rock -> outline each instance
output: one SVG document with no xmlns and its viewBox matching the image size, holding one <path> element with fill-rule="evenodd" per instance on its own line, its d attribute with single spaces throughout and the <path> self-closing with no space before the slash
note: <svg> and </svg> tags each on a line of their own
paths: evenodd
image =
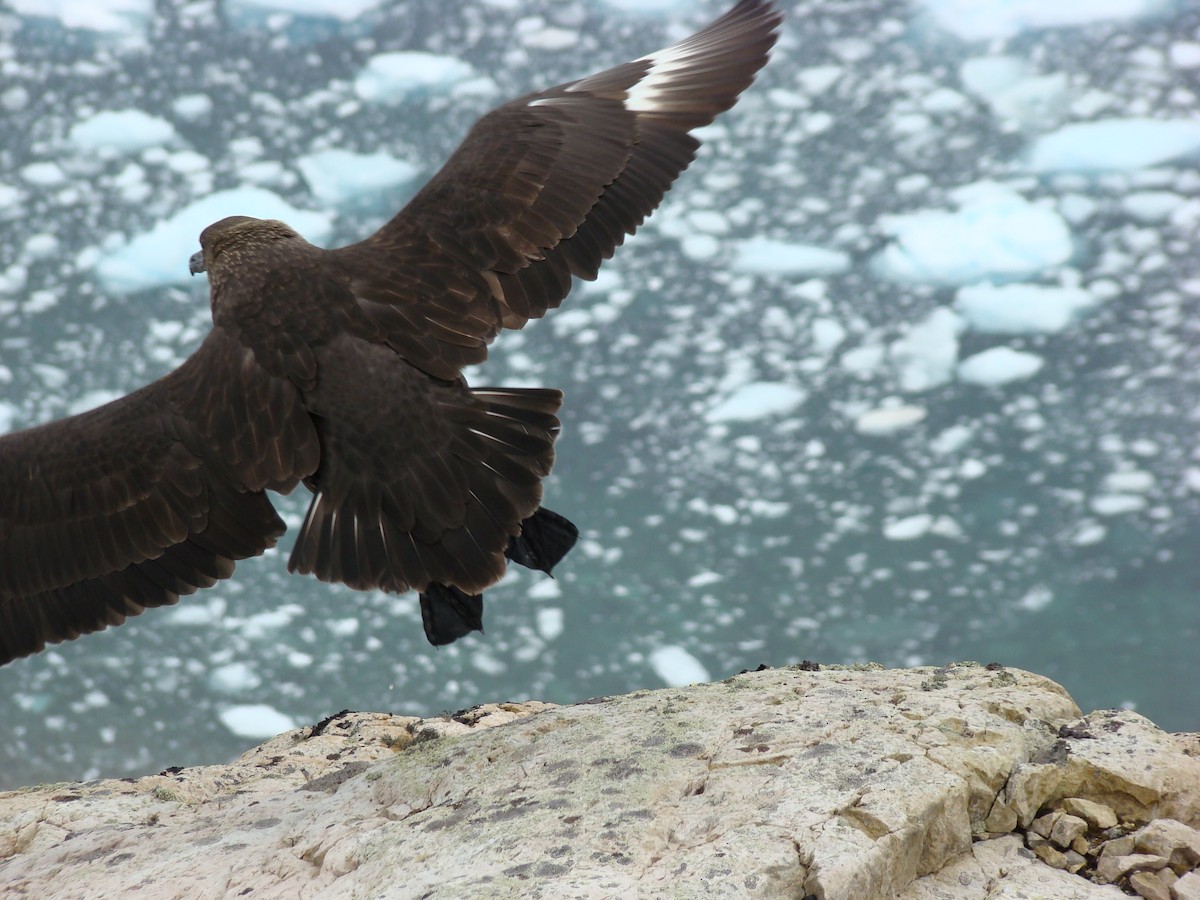
<svg viewBox="0 0 1200 900">
<path fill-rule="evenodd" d="M 1119 891 L 1046 866 L 1013 835 L 971 842 L 1001 815 L 1016 823 L 1069 797 L 1170 815 L 1191 826 L 1200 768 L 1173 740 L 1133 713 L 1096 714 L 1084 720 L 1062 688 L 1034 674 L 964 665 L 887 672 L 877 667 L 764 670 L 712 684 L 638 693 L 560 708 L 538 703 L 488 705 L 458 716 L 429 719 L 350 713 L 279 736 L 228 765 L 190 768 L 137 779 L 43 786 L 0 795 L 0 883 L 11 893 L 48 898 L 133 895 L 173 898 L 233 896 L 427 897 L 433 900 L 543 896 L 738 898 L 817 895 L 826 900 L 1055 897 L 1064 900 L 1121 896 Z"/>
<path fill-rule="evenodd" d="M 1110 855 L 1102 856 L 1097 865 L 1096 870 L 1097 878 L 1101 881 L 1109 883 L 1115 883 L 1123 876 L 1131 872 L 1143 870 L 1158 870 L 1164 868 L 1168 865 L 1168 859 L 1164 857 L 1150 854 L 1132 854 L 1128 855 Z"/>
<path fill-rule="evenodd" d="M 1138 852 L 1161 855 L 1169 858 L 1172 869 L 1180 873 L 1190 870 L 1200 863 L 1200 831 L 1174 820 L 1168 819 L 1159 819 L 1145 826 L 1133 835 L 1135 848 Z"/>
<path fill-rule="evenodd" d="M 1031 847 L 1037 857 L 1047 864 L 1057 869 L 1066 870 L 1070 864 L 1070 860 L 1059 850 L 1053 846 L 1050 842 L 1046 841 Z"/>
<path fill-rule="evenodd" d="M 1131 835 L 1126 835 L 1121 837 L 1112 839 L 1104 843 L 1101 850 L 1101 857 L 1118 856 L 1126 856 L 1132 854 L 1135 849 L 1135 838 Z"/>
<path fill-rule="evenodd" d="M 1146 900 L 1172 900 L 1171 889 L 1161 878 L 1158 873 L 1142 871 L 1134 874 L 1129 879 L 1130 887 Z"/>
<path fill-rule="evenodd" d="M 1084 819 L 1092 830 L 1104 830 L 1115 826 L 1118 821 L 1116 815 L 1111 808 L 1082 798 L 1069 797 L 1062 800 L 1062 810 L 1068 814 Z"/>
<path fill-rule="evenodd" d="M 1071 847 L 1075 840 L 1086 833 L 1088 827 L 1086 821 L 1081 818 L 1064 813 L 1055 822 L 1049 836 L 1051 841 L 1061 848 Z"/>
<path fill-rule="evenodd" d="M 1063 853 L 1068 863 L 1065 867 L 1068 872 L 1077 873 L 1087 865 L 1087 860 L 1085 856 L 1079 852 L 1074 850 L 1068 850 Z"/>
<path fill-rule="evenodd" d="M 1172 887 L 1173 900 L 1200 900 L 1200 872 L 1194 872 L 1181 876 Z"/>
<path fill-rule="evenodd" d="M 1029 827 L 1030 831 L 1037 834 L 1043 838 L 1050 839 L 1052 831 L 1058 820 L 1065 814 L 1060 810 L 1056 810 L 1045 815 L 1035 818 L 1031 823 Z"/>
</svg>

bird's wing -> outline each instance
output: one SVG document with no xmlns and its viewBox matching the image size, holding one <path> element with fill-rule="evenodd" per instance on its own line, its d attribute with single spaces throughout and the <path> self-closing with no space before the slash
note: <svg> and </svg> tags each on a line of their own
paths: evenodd
<svg viewBox="0 0 1200 900">
<path fill-rule="evenodd" d="M 484 360 L 487 345 L 503 327 L 518 328 L 559 304 L 571 288 L 571 276 L 594 279 L 601 263 L 637 228 L 692 159 L 699 142 L 688 133 L 730 107 L 766 61 L 782 16 L 766 0 L 741 0 L 731 11 L 698 33 L 669 48 L 627 64 L 505 104 L 480 120 L 440 172 L 399 214 L 366 241 L 333 251 L 373 332 L 368 337 L 388 343 L 403 357 L 438 378 L 454 378 L 463 366 Z"/>
<path fill-rule="evenodd" d="M 235 560 L 257 555 L 272 545 L 285 529 L 262 490 L 288 490 L 318 466 L 318 439 L 297 390 L 287 381 L 267 375 L 250 352 L 218 326 L 181 368 L 148 386 L 95 410 L 0 438 L 0 664 L 42 650 L 44 646 L 115 625 L 147 608 L 171 603 L 232 573 Z"/>
</svg>

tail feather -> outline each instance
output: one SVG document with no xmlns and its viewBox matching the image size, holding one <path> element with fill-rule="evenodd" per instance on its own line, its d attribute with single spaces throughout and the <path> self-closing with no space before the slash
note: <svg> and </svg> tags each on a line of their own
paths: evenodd
<svg viewBox="0 0 1200 900">
<path fill-rule="evenodd" d="M 289 569 L 362 589 L 377 588 L 397 592 L 426 589 L 433 584 L 455 587 L 464 597 L 476 595 L 503 576 L 508 548 L 528 559 L 557 561 L 570 545 L 557 549 L 560 538 L 539 533 L 520 544 L 523 522 L 535 516 L 542 498 L 541 480 L 552 468 L 561 392 L 547 389 L 483 388 L 467 392 L 459 386 L 428 385 L 424 406 L 411 414 L 412 429 L 395 440 L 393 452 L 381 452 L 377 436 L 365 444 L 364 429 L 333 415 L 321 421 L 322 464 L 307 482 L 315 494 L 289 561 Z"/>
</svg>

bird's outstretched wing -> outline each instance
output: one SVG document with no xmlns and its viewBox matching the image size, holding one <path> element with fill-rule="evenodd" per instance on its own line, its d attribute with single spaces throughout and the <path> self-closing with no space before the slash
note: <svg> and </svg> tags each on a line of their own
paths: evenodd
<svg viewBox="0 0 1200 900">
<path fill-rule="evenodd" d="M 144 388 L 90 412 L 0 437 L 0 665 L 55 643 L 118 624 L 146 608 L 168 604 L 232 574 L 234 561 L 262 553 L 285 530 L 263 490 L 288 490 L 317 467 L 320 449 L 313 426 L 292 383 L 266 374 L 250 352 L 218 326 L 181 368 Z"/>
<path fill-rule="evenodd" d="M 594 279 L 600 265 L 654 209 L 679 173 L 691 162 L 699 142 L 688 133 L 732 106 L 766 61 L 782 16 L 766 0 L 741 0 L 732 10 L 703 30 L 669 48 L 609 70 L 512 101 L 482 118 L 440 172 L 400 213 L 367 240 L 332 252 L 350 278 L 350 287 L 375 333 L 366 336 L 389 343 L 398 354 L 438 378 L 455 379 L 462 366 L 484 360 L 487 345 L 503 327 L 518 328 L 559 304 L 571 288 L 571 276 Z"/>
</svg>

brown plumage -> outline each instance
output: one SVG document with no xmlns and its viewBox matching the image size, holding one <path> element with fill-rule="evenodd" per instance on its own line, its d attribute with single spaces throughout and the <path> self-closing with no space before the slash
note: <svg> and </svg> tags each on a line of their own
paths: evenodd
<svg viewBox="0 0 1200 900">
<path fill-rule="evenodd" d="M 288 492 L 302 481 L 314 494 L 288 569 L 362 589 L 419 590 L 426 636 L 438 645 L 481 627 L 482 591 L 502 577 L 508 560 L 548 572 L 573 545 L 577 533 L 569 521 L 541 508 L 542 480 L 551 470 L 562 393 L 547 389 L 469 388 L 460 370 L 485 358 L 488 345 L 502 328 L 518 328 L 562 302 L 575 276 L 588 279 L 655 207 L 699 146 L 689 133 L 732 105 L 765 62 L 781 17 L 768 0 L 743 0 L 710 27 L 664 51 L 506 104 L 481 119 L 437 176 L 393 219 L 361 243 L 333 250 L 315 248 L 282 222 L 232 216 L 205 228 L 191 269 L 209 273 L 213 329 L 182 367 L 144 388 L 93 411 L 0 438 L 0 664 L 110 625 L 229 577 L 236 560 L 263 553 L 285 530 L 264 491 Z"/>
</svg>

